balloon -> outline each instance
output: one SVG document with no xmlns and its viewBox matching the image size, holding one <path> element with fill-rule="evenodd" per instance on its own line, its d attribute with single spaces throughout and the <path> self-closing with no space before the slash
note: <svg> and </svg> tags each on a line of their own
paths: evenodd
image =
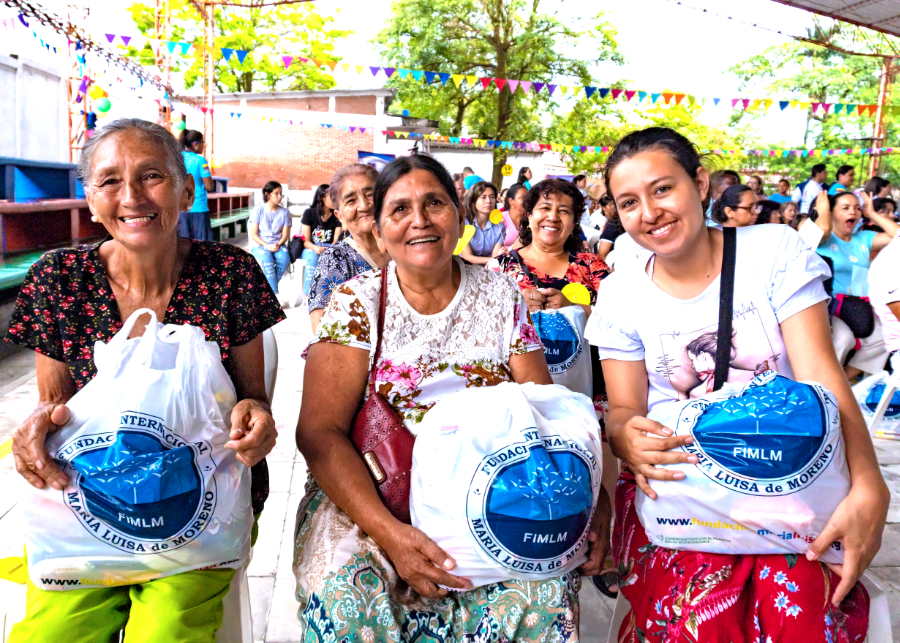
<svg viewBox="0 0 900 643">
<path fill-rule="evenodd" d="M 111 103 L 107 97 L 101 97 L 95 101 L 94 107 L 96 111 L 104 113 L 108 111 L 111 107 Z"/>
<path fill-rule="evenodd" d="M 184 130 L 186 126 L 184 121 L 177 121 L 173 124 L 173 128 L 178 131 Z"/>
<path fill-rule="evenodd" d="M 108 112 L 97 111 L 95 113 L 98 119 L 102 119 L 108 116 Z"/>
<path fill-rule="evenodd" d="M 91 98 L 96 99 L 102 98 L 108 96 L 107 92 L 98 85 L 91 85 L 87 93 Z"/>
</svg>

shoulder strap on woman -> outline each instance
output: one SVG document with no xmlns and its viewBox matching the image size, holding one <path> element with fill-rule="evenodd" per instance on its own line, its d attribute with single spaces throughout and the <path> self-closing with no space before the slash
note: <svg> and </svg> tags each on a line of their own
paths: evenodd
<svg viewBox="0 0 900 643">
<path fill-rule="evenodd" d="M 736 228 L 726 226 L 723 230 L 724 241 L 722 265 L 720 279 L 720 285 L 719 320 L 717 336 L 715 369 L 714 374 L 714 391 L 719 390 L 727 380 L 731 360 L 732 342 L 733 301 L 736 251 Z"/>
<path fill-rule="evenodd" d="M 375 394 L 377 363 L 381 353 L 382 342 L 388 283 L 389 265 L 385 265 L 381 271 L 381 283 L 377 329 L 376 350 L 372 366 L 370 370 L 369 385 L 369 392 L 370 396 Z"/>
<path fill-rule="evenodd" d="M 542 287 L 541 281 L 534 275 L 525 263 L 523 259 L 516 249 L 510 249 L 509 253 L 517 263 L 522 271 L 529 280 L 538 288 Z"/>
</svg>

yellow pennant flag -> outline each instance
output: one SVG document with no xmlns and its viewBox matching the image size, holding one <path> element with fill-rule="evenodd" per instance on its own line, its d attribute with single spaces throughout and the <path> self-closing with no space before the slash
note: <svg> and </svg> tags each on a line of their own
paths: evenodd
<svg viewBox="0 0 900 643">
<path fill-rule="evenodd" d="M 345 63 L 341 63 L 341 66 L 344 72 L 344 73 L 348 73 L 350 68 L 350 65 Z"/>
<path fill-rule="evenodd" d="M 474 139 L 473 142 L 477 147 L 484 147 L 485 143 L 486 143 L 486 139 Z"/>
<path fill-rule="evenodd" d="M 773 99 L 766 99 L 763 101 L 765 109 L 767 112 L 771 106 L 773 103 Z"/>
<path fill-rule="evenodd" d="M 468 87 L 474 88 L 476 84 L 477 80 L 477 76 L 475 75 L 466 75 L 465 77 L 468 85 L 470 86 Z"/>
<path fill-rule="evenodd" d="M 409 134 L 408 132 L 396 132 L 396 134 L 404 138 L 408 138 Z"/>
<path fill-rule="evenodd" d="M 366 66 L 360 65 L 356 65 L 355 68 L 358 74 L 361 74 L 363 71 L 365 67 Z"/>
<path fill-rule="evenodd" d="M 791 100 L 789 106 L 793 109 L 795 109 L 800 106 L 800 101 L 796 100 Z"/>
<path fill-rule="evenodd" d="M 564 85 L 561 85 L 560 88 L 562 95 L 566 95 L 568 93 L 569 89 L 569 87 Z"/>
<path fill-rule="evenodd" d="M 571 88 L 572 96 L 575 97 L 582 89 L 583 91 L 583 86 L 576 86 Z"/>
<path fill-rule="evenodd" d="M 689 106 L 694 106 L 696 101 L 696 98 L 692 95 L 687 95 L 687 98 Z"/>
<path fill-rule="evenodd" d="M 196 54 L 201 55 L 205 52 L 206 48 L 205 44 L 200 43 L 196 43 L 193 45 L 193 49 Z"/>
<path fill-rule="evenodd" d="M 804 110 L 808 109 L 810 107 L 811 103 L 809 102 L 801 102 L 800 105 L 800 107 Z"/>
<path fill-rule="evenodd" d="M 451 77 L 455 85 L 459 88 L 464 77 L 463 75 L 456 74 L 452 74 Z"/>
<path fill-rule="evenodd" d="M 217 47 L 211 47 L 207 49 L 209 53 L 212 57 L 221 57 L 221 48 Z"/>
<path fill-rule="evenodd" d="M 762 100 L 758 99 L 754 99 L 751 104 L 751 110 L 756 110 L 759 106 Z"/>
</svg>

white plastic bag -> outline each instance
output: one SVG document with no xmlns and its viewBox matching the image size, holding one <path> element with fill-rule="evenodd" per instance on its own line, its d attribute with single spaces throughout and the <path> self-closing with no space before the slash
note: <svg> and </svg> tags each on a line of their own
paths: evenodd
<svg viewBox="0 0 900 643">
<path fill-rule="evenodd" d="M 545 348 L 545 356 L 553 382 L 590 398 L 593 397 L 593 385 L 592 368 L 589 344 L 585 341 L 584 334 L 587 318 L 581 306 L 573 305 L 554 310 L 547 310 L 531 313 L 531 319 Z"/>
<path fill-rule="evenodd" d="M 885 392 L 890 374 L 886 371 L 882 371 L 864 379 L 852 387 L 853 392 L 867 425 L 870 429 L 877 409 Z M 895 391 L 882 419 L 877 428 L 875 437 L 893 440 L 900 440 L 900 391 Z"/>
<path fill-rule="evenodd" d="M 726 384 L 720 391 L 696 400 L 665 405 L 648 416 L 681 435 L 693 435 L 695 442 L 680 449 L 699 457 L 699 464 L 668 465 L 664 468 L 683 472 L 686 477 L 680 481 L 649 481 L 658 498 L 653 501 L 638 489 L 635 502 L 638 515 L 651 542 L 671 549 L 732 554 L 804 554 L 851 488 L 836 399 L 832 393 L 817 383 L 797 383 L 770 370 L 743 386 Z M 836 542 L 822 557 L 823 562 L 841 563 L 844 552 Z"/>
<path fill-rule="evenodd" d="M 223 366 L 217 344 L 205 341 L 203 329 L 193 326 L 162 325 L 148 308 L 136 311 L 108 344 L 96 342 L 94 356 L 98 375 L 68 402 L 72 421 L 47 439 L 47 450 L 71 480 L 65 491 L 32 489 L 22 512 L 30 578 L 39 589 L 61 590 L 133 584 L 196 569 L 215 567 L 239 568 L 247 558 L 252 521 L 249 468 L 237 462 L 234 451 L 224 448 L 230 430 L 230 413 L 236 402 L 234 387 Z M 126 339 L 136 320 L 146 312 L 152 318 L 141 338 Z"/>
<path fill-rule="evenodd" d="M 470 580 L 475 587 L 511 579 L 540 580 L 555 577 L 575 569 L 587 559 L 586 537 L 600 487 L 602 459 L 599 426 L 590 399 L 557 385 L 503 383 L 497 386 L 466 389 L 437 403 L 425 417 L 418 432 L 413 454 L 410 507 L 413 523 L 458 562 L 452 573 Z"/>
</svg>

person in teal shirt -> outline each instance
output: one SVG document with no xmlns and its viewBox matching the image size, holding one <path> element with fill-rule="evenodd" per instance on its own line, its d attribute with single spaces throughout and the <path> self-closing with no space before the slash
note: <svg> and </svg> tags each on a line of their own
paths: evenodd
<svg viewBox="0 0 900 643">
<path fill-rule="evenodd" d="M 791 185 L 789 181 L 785 179 L 781 179 L 778 183 L 778 192 L 769 196 L 768 199 L 777 203 L 781 204 L 792 201 L 791 190 Z"/>
<path fill-rule="evenodd" d="M 194 178 L 195 188 L 195 196 L 193 204 L 189 211 L 181 213 L 178 223 L 178 236 L 203 241 L 213 241 L 213 236 L 209 212 L 208 199 L 208 192 L 213 191 L 214 187 L 208 162 L 201 154 L 204 148 L 203 134 L 198 131 L 185 129 L 182 133 L 181 140 L 184 160 L 187 172 Z"/>
<path fill-rule="evenodd" d="M 855 179 L 855 169 L 849 165 L 843 165 L 837 170 L 836 181 L 828 190 L 828 195 L 832 196 L 844 192 L 850 192 Z"/>
<path fill-rule="evenodd" d="M 817 249 L 818 254 L 831 260 L 833 275 L 832 297 L 843 307 L 845 298 L 868 298 L 868 269 L 871 255 L 880 251 L 891 241 L 900 229 L 899 224 L 875 211 L 871 195 L 864 193 L 865 215 L 885 231 L 880 233 L 858 229 L 862 214 L 858 197 L 849 191 L 830 196 L 820 193 L 815 204 L 816 214 L 815 223 L 824 233 Z M 867 337 L 856 337 L 844 314 L 838 309 L 832 318 L 832 333 L 836 354 L 842 365 L 851 349 L 857 348 L 856 352 L 843 369 L 850 380 L 863 373 L 875 373 L 883 368 L 887 358 L 882 335 L 880 322 L 875 318 L 874 330 Z"/>
</svg>

